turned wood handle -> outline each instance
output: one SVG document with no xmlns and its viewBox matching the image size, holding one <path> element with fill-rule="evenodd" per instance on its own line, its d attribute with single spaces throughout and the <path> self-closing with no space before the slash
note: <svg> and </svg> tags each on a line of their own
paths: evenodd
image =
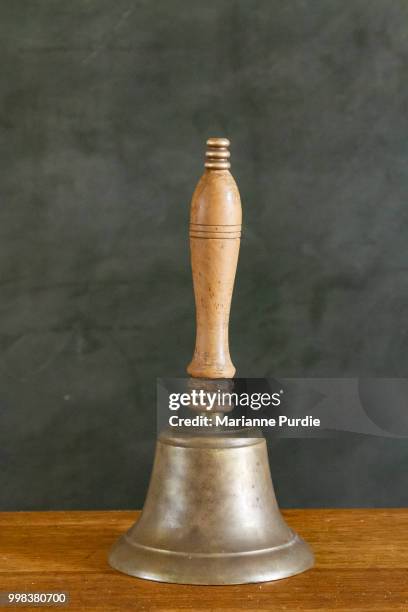
<svg viewBox="0 0 408 612">
<path fill-rule="evenodd" d="M 196 342 L 194 356 L 187 369 L 190 376 L 205 378 L 233 378 L 235 371 L 229 353 L 228 330 L 231 301 L 240 245 L 242 215 L 239 191 L 233 178 L 229 171 L 230 163 L 229 140 L 222 138 L 210 138 L 207 142 L 205 172 L 198 183 L 192 198 L 190 224 L 190 236 L 191 258 L 196 310 Z"/>
</svg>

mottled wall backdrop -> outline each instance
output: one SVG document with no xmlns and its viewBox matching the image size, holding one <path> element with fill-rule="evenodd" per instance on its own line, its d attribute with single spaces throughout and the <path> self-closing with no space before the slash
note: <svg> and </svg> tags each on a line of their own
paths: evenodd
<svg viewBox="0 0 408 612">
<path fill-rule="evenodd" d="M 202 168 L 205 138 L 224 134 L 232 140 L 232 168 L 242 194 L 245 230 L 231 320 L 231 348 L 240 376 L 346 377 L 351 376 L 407 376 L 408 126 L 408 3 L 404 0 L 256 0 L 189 0 L 69 0 L 4 0 L 0 6 L 1 89 L 0 340 L 1 509 L 140 507 L 144 498 L 155 445 L 155 376 L 182 376 L 193 349 L 194 315 L 187 236 L 189 200 Z M 333 440 L 278 440 L 269 445 L 275 487 L 282 506 L 408 505 L 406 473 L 408 441 L 350 435 Z"/>
</svg>

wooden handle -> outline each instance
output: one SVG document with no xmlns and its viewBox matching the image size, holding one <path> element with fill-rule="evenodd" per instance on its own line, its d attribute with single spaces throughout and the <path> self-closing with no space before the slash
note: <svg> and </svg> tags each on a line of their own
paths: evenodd
<svg viewBox="0 0 408 612">
<path fill-rule="evenodd" d="M 206 154 L 205 171 L 196 188 L 192 198 L 190 224 L 190 239 L 192 270 L 196 308 L 196 342 L 194 356 L 186 371 L 193 377 L 210 378 L 233 378 L 235 371 L 229 353 L 228 330 L 231 301 L 240 245 L 242 215 L 239 191 L 233 178 L 229 171 L 230 163 L 229 140 L 222 138 L 210 138 L 207 142 L 208 149 Z"/>
</svg>

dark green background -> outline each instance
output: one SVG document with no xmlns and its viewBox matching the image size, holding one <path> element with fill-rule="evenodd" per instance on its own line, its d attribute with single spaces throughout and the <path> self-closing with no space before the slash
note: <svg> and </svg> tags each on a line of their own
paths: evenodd
<svg viewBox="0 0 408 612">
<path fill-rule="evenodd" d="M 141 507 L 154 453 L 156 376 L 182 376 L 193 350 L 194 318 L 187 235 L 189 200 L 202 169 L 206 137 L 227 135 L 232 141 L 232 170 L 242 194 L 245 227 L 231 321 L 231 351 L 240 376 L 344 377 L 349 376 L 405 377 L 408 370 L 407 300 L 408 180 L 408 3 L 404 0 L 209 0 L 69 0 L 3 0 L 0 5 L 0 52 L 1 62 L 0 345 L 1 509 Z M 350 435 L 334 440 L 278 440 L 270 448 L 272 474 L 282 506 L 408 505 L 407 473 L 408 441 Z"/>
</svg>

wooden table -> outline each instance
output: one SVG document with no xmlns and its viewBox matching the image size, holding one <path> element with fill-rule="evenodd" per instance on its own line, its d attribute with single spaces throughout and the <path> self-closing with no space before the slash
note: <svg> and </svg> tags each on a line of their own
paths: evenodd
<svg viewBox="0 0 408 612">
<path fill-rule="evenodd" d="M 177 610 L 266 610 L 383 611 L 408 610 L 408 509 L 394 510 L 292 510 L 283 512 L 288 523 L 312 545 L 316 555 L 316 567 L 306 573 L 280 581 L 262 584 L 220 587 L 189 586 L 155 583 L 129 577 L 111 570 L 106 561 L 107 552 L 113 541 L 131 525 L 136 516 L 134 512 L 40 512 L 0 513 L 0 591 L 37 592 L 62 591 L 70 593 L 70 601 L 65 610 L 165 610 L 169 612 Z"/>
</svg>

